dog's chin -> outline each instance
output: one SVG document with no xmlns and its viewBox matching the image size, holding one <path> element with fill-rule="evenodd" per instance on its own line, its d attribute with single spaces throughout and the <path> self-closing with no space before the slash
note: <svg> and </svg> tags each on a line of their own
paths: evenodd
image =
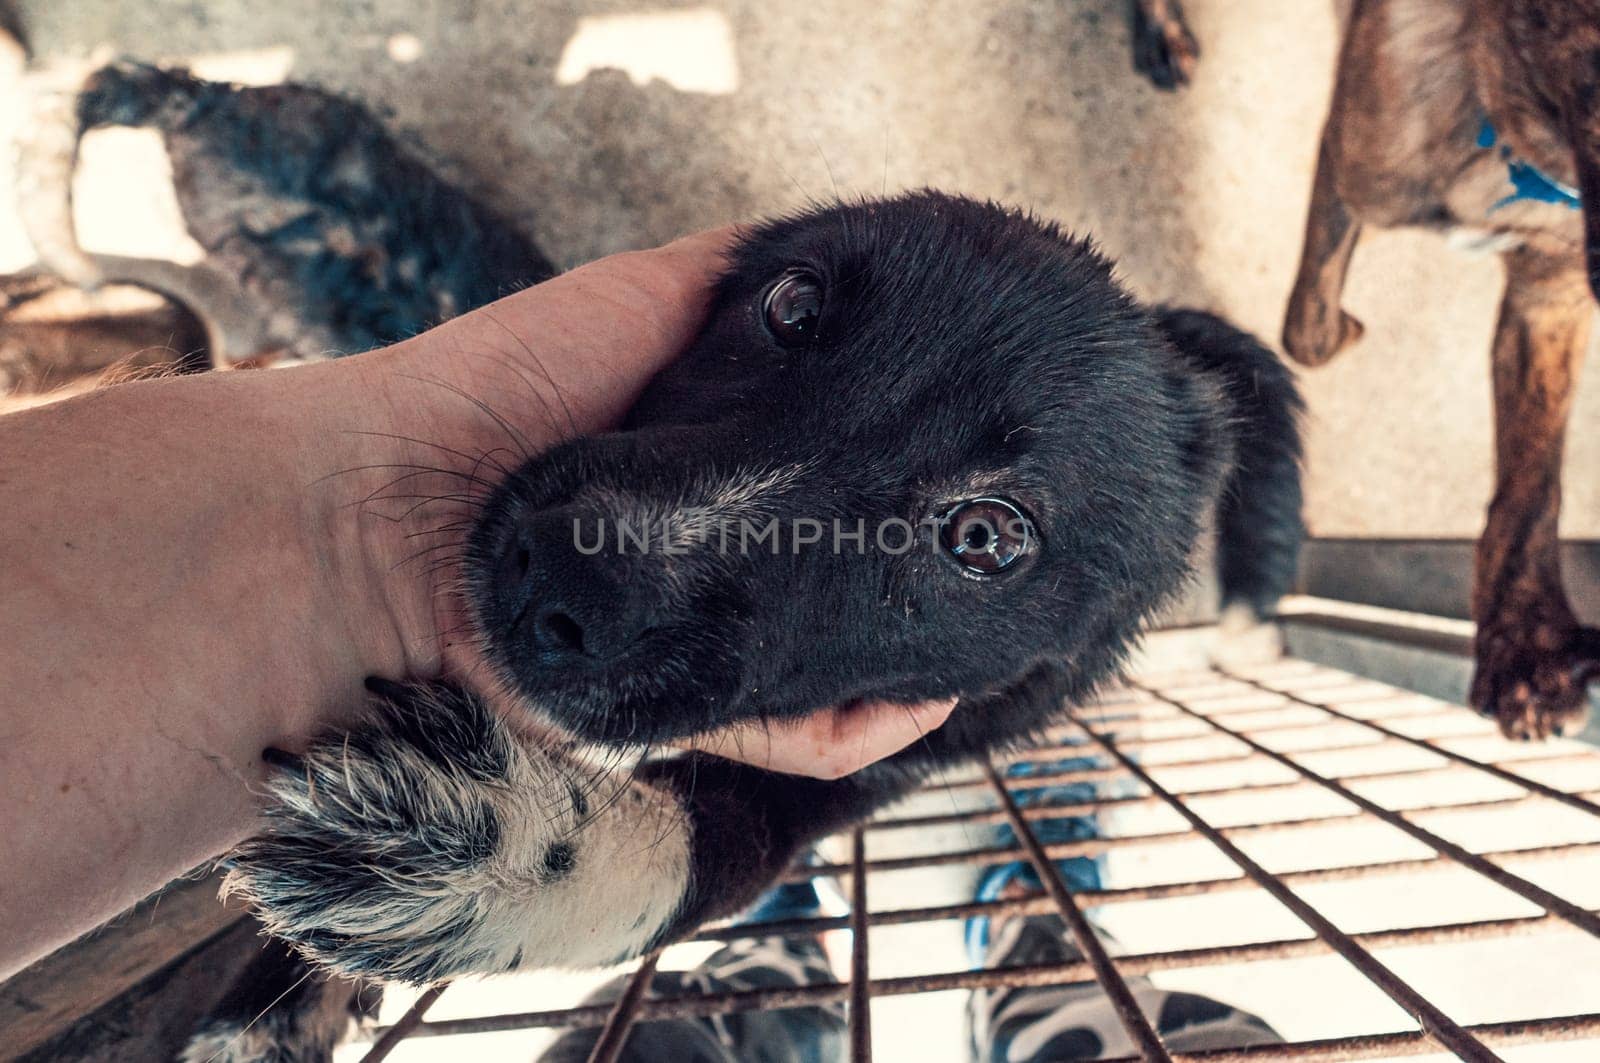
<svg viewBox="0 0 1600 1063">
<path fill-rule="evenodd" d="M 726 703 L 701 688 L 677 690 L 659 683 L 641 682 L 641 676 L 673 669 L 636 667 L 620 664 L 614 676 L 593 676 L 581 682 L 550 676 L 531 661 L 521 659 L 491 638 L 486 639 L 482 655 L 487 682 L 475 685 L 486 690 L 491 703 L 524 732 L 563 745 L 594 745 L 631 750 L 667 744 L 723 725 L 716 707 L 727 709 Z"/>
<path fill-rule="evenodd" d="M 495 708 L 500 718 L 519 736 L 544 749 L 559 749 L 587 744 L 587 740 L 558 725 L 543 709 L 519 696 L 514 694 L 488 698 L 491 706 Z"/>
<path fill-rule="evenodd" d="M 629 750 L 668 745 L 722 725 L 710 713 L 694 711 L 705 699 L 692 695 L 626 696 L 601 688 L 551 690 L 520 684 L 515 696 L 539 725 L 586 744 Z"/>
<path fill-rule="evenodd" d="M 535 702 L 522 694 L 522 687 L 498 659 L 499 655 L 489 648 L 476 610 L 459 597 L 452 597 L 443 608 L 445 629 L 470 632 L 468 637 L 453 639 L 446 644 L 443 654 L 446 673 L 484 700 L 502 721 L 519 735 L 544 748 L 561 748 L 581 744 L 582 740 L 564 728 Z"/>
</svg>

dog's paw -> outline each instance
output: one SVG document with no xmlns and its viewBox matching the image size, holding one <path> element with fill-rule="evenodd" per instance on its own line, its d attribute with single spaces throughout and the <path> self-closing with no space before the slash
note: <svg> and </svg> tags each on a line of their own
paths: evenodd
<svg viewBox="0 0 1600 1063">
<path fill-rule="evenodd" d="M 208 1025 L 195 1033 L 179 1055 L 177 1063 L 283 1063 L 287 1061 L 331 1059 L 335 1043 L 323 1044 L 297 1043 L 283 1039 L 270 1010 L 256 1024 L 249 1027 L 220 1025 Z"/>
<path fill-rule="evenodd" d="M 1136 4 L 1133 37 L 1133 60 L 1135 69 L 1146 76 L 1157 88 L 1170 91 L 1189 84 L 1196 68 L 1200 51 L 1198 42 L 1174 4 L 1165 18 L 1150 18 L 1142 5 Z"/>
<path fill-rule="evenodd" d="M 1366 331 L 1363 322 L 1338 307 L 1332 307 L 1296 296 L 1291 299 L 1283 335 L 1284 350 L 1299 364 L 1311 368 L 1321 367 L 1344 350 L 1360 341 Z"/>
<path fill-rule="evenodd" d="M 225 890 L 248 900 L 269 931 L 291 942 L 313 962 L 347 976 L 421 984 L 470 972 L 491 973 L 526 967 L 592 967 L 616 962 L 644 952 L 675 915 L 688 883 L 688 826 L 677 798 L 612 772 L 590 770 L 534 743 L 520 741 L 477 697 L 453 687 L 380 684 L 374 717 L 362 728 L 317 740 L 303 755 L 275 754 L 266 831 L 231 854 Z"/>
<path fill-rule="evenodd" d="M 1600 630 L 1570 625 L 1533 622 L 1524 624 L 1481 626 L 1475 644 L 1476 667 L 1470 694 L 1471 705 L 1485 715 L 1495 718 L 1506 737 L 1527 741 L 1574 733 L 1582 728 L 1587 712 L 1589 682 L 1600 675 Z"/>
<path fill-rule="evenodd" d="M 247 960 L 233 982 L 196 1026 L 177 1063 L 327 1063 L 355 1027 L 376 1022 L 383 990 L 374 983 L 360 983 L 312 970 L 304 959 L 281 941 L 237 938 L 234 950 L 218 957 L 225 963 L 236 956 Z"/>
<path fill-rule="evenodd" d="M 275 1002 L 258 1016 L 240 1018 L 235 1021 L 208 1021 L 194 1033 L 178 1057 L 177 1063 L 311 1063 L 333 1059 L 335 1047 L 343 1043 L 357 1020 L 349 1014 L 328 1016 L 325 1021 L 306 1023 L 290 1009 Z"/>
<path fill-rule="evenodd" d="M 1226 607 L 1218 618 L 1215 641 L 1209 654 L 1213 664 L 1223 668 L 1238 668 L 1262 665 L 1279 660 L 1284 654 L 1284 642 L 1281 629 L 1275 621 L 1262 619 L 1255 609 L 1241 603 L 1235 603 Z"/>
</svg>

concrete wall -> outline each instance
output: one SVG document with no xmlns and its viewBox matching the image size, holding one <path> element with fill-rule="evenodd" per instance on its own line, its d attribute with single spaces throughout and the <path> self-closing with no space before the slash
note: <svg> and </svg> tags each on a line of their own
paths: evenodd
<svg viewBox="0 0 1600 1063">
<path fill-rule="evenodd" d="M 702 2 L 511 2 L 507 0 L 285 0 L 272 4 L 225 0 L 26 0 L 18 6 L 38 53 L 83 56 L 96 49 L 156 59 L 253 52 L 254 63 L 212 69 L 266 71 L 337 88 L 376 104 L 450 170 L 524 224 L 565 265 L 726 220 L 788 210 L 813 199 L 929 184 L 1024 205 L 1097 235 L 1142 295 L 1209 306 L 1275 338 L 1297 255 L 1314 151 L 1330 85 L 1339 16 L 1331 0 L 1188 0 L 1205 53 L 1196 85 L 1178 96 L 1156 93 L 1130 71 L 1126 0 Z M 1370 327 L 1364 346 L 1304 380 L 1311 404 L 1311 525 L 1327 536 L 1474 537 L 1491 487 L 1487 344 L 1500 282 L 1498 262 L 1449 249 L 1436 236 L 1369 234 L 1355 260 L 1348 304 Z M 1568 452 L 1566 534 L 1600 539 L 1600 367 L 1592 356 Z"/>
</svg>

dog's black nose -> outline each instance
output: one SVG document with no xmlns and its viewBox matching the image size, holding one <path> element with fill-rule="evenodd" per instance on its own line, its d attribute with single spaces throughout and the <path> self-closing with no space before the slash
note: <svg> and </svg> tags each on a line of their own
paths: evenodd
<svg viewBox="0 0 1600 1063">
<path fill-rule="evenodd" d="M 545 668 L 567 668 L 603 665 L 625 654 L 637 642 L 647 623 L 615 571 L 610 559 L 578 548 L 582 520 L 565 511 L 538 514 L 522 524 L 504 547 L 499 566 L 497 589 L 507 621 L 515 637 L 529 647 L 538 663 Z"/>
</svg>

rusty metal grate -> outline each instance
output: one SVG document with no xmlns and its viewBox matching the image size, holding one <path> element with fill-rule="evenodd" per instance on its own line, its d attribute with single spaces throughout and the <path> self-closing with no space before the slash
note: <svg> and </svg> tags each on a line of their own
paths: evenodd
<svg viewBox="0 0 1600 1063">
<path fill-rule="evenodd" d="M 1251 670 L 1175 673 L 1138 679 L 1088 708 L 1038 747 L 934 786 L 941 800 L 972 805 L 938 813 L 887 815 L 848 835 L 848 860 L 792 871 L 792 879 L 832 873 L 850 879 L 851 915 L 705 927 L 698 942 L 851 930 L 848 978 L 827 984 L 661 999 L 645 991 L 657 957 L 643 963 L 616 1004 L 427 1020 L 425 1014 L 444 990 L 425 992 L 395 1024 L 380 1030 L 365 1059 L 377 1063 L 406 1038 L 587 1025 L 606 1027 L 591 1059 L 610 1062 L 637 1021 L 847 1002 L 851 1059 L 872 1059 L 872 1003 L 903 995 L 988 987 L 1098 982 L 1145 1060 L 1384 1059 L 1447 1053 L 1466 1060 L 1496 1060 L 1513 1047 L 1588 1041 L 1587 1059 L 1600 1049 L 1600 980 L 1591 972 L 1579 1013 L 1472 1021 L 1435 1000 L 1415 971 L 1413 950 L 1504 946 L 1532 935 L 1581 949 L 1597 947 L 1600 927 L 1600 752 L 1573 741 L 1529 746 L 1502 741 L 1489 723 L 1456 706 L 1319 666 L 1288 660 Z M 1172 1053 L 1134 1001 L 1128 978 L 1331 956 L 1347 965 L 1409 1017 L 1409 1028 L 1352 1028 L 1272 1046 Z M 964 918 L 1052 912 L 1061 914 L 1084 958 L 1079 962 L 871 977 L 868 948 L 874 931 Z M 1297 919 L 1304 933 L 1274 936 L 1241 922 L 1221 944 L 1122 951 L 1102 938 L 1098 916 L 1152 902 L 1249 892 L 1269 898 Z M 979 867 L 1017 859 L 1031 860 L 1045 885 L 1044 892 L 1012 899 L 933 905 L 870 908 L 868 887 L 894 872 Z M 1368 904 L 1357 929 L 1313 902 L 1319 888 L 1385 882 L 1392 888 L 1426 890 L 1449 875 L 1497 893 L 1488 915 L 1389 919 Z M 1080 856 L 1135 860 L 1161 847 L 1205 845 L 1210 859 L 1180 861 L 1182 871 L 1152 881 L 1075 892 L 1053 861 Z M 869 841 L 887 834 L 915 837 L 1005 823 L 1019 841 L 873 858 Z M 1260 851 L 1264 843 L 1359 827 L 1389 832 L 1397 844 L 1339 854 L 1330 847 L 1298 861 Z M 1042 841 L 1033 826 L 1042 819 L 1090 815 L 1101 821 L 1144 815 L 1146 828 L 1056 844 Z M 1094 797 L 1057 803 L 1020 802 L 1018 791 L 1067 783 L 1094 783 Z M 1485 844 L 1483 824 L 1514 813 L 1552 827 Z M 1497 978 L 1493 954 L 1480 958 L 1482 979 Z M 1567 864 L 1581 868 L 1575 879 L 1550 873 Z"/>
</svg>

